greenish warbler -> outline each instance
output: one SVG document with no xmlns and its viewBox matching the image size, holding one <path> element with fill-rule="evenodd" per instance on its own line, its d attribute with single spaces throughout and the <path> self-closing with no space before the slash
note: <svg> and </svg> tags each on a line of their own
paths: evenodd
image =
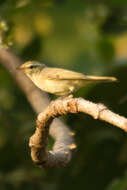
<svg viewBox="0 0 127 190">
<path fill-rule="evenodd" d="M 56 95 L 63 96 L 67 96 L 71 94 L 80 88 L 84 86 L 90 82 L 114 82 L 118 80 L 114 77 L 98 76 L 91 76 L 82 74 L 77 72 L 73 72 L 73 71 L 60 68 L 54 68 L 45 66 L 45 65 L 35 61 L 29 61 L 27 62 L 26 62 L 19 67 L 19 69 L 24 71 L 24 72 L 33 82 L 36 86 L 42 90 Z"/>
</svg>

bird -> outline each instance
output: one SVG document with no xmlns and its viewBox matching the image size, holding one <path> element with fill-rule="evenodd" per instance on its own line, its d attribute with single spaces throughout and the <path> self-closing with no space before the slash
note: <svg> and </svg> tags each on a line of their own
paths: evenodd
<svg viewBox="0 0 127 190">
<path fill-rule="evenodd" d="M 113 82 L 117 81 L 117 78 L 113 77 L 103 76 L 93 76 L 87 75 L 62 68 L 48 67 L 44 64 L 41 63 L 37 61 L 28 61 L 24 63 L 18 68 L 21 70 L 29 77 L 36 86 L 42 90 L 47 92 L 53 94 L 60 96 L 67 96 L 74 95 L 72 94 L 80 88 L 88 84 L 88 83 L 105 82 Z"/>
</svg>

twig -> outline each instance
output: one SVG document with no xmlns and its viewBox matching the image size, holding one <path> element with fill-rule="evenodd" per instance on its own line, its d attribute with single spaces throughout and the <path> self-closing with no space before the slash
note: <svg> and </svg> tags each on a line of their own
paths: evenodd
<svg viewBox="0 0 127 190">
<path fill-rule="evenodd" d="M 48 135 L 48 131 L 50 124 L 54 117 L 56 117 L 70 113 L 75 113 L 75 114 L 80 112 L 91 115 L 94 119 L 98 119 L 103 120 L 113 125 L 122 129 L 127 132 L 127 119 L 119 115 L 114 113 L 105 106 L 102 104 L 96 104 L 81 98 L 67 98 L 65 99 L 58 99 L 50 103 L 50 104 L 43 112 L 38 115 L 37 119 L 37 123 L 36 130 L 34 134 L 30 139 L 29 145 L 31 148 L 31 155 L 34 162 L 38 165 L 45 167 L 65 167 L 69 162 L 71 158 L 73 150 L 75 150 L 76 146 L 73 142 L 69 140 L 69 136 L 70 136 L 74 135 L 72 133 L 68 133 L 64 134 L 59 131 L 55 130 L 55 144 L 52 151 L 47 151 L 46 147 L 47 145 Z"/>
</svg>

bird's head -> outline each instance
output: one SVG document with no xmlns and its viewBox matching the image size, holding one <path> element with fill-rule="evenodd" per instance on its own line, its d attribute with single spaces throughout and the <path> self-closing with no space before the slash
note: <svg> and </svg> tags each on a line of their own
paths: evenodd
<svg viewBox="0 0 127 190">
<path fill-rule="evenodd" d="M 24 74 L 27 74 L 29 76 L 36 75 L 36 74 L 41 72 L 41 71 L 45 66 L 45 65 L 35 61 L 29 61 L 27 62 L 26 62 L 19 67 L 19 70 L 23 70 L 22 71 L 26 73 Z"/>
</svg>

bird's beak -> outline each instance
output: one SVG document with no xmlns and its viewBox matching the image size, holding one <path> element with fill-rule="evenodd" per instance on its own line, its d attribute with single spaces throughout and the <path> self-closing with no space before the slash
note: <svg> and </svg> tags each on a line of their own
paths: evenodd
<svg viewBox="0 0 127 190">
<path fill-rule="evenodd" d="M 25 68 L 22 64 L 21 66 L 17 67 L 17 70 L 23 70 L 21 71 L 25 70 Z"/>
</svg>

